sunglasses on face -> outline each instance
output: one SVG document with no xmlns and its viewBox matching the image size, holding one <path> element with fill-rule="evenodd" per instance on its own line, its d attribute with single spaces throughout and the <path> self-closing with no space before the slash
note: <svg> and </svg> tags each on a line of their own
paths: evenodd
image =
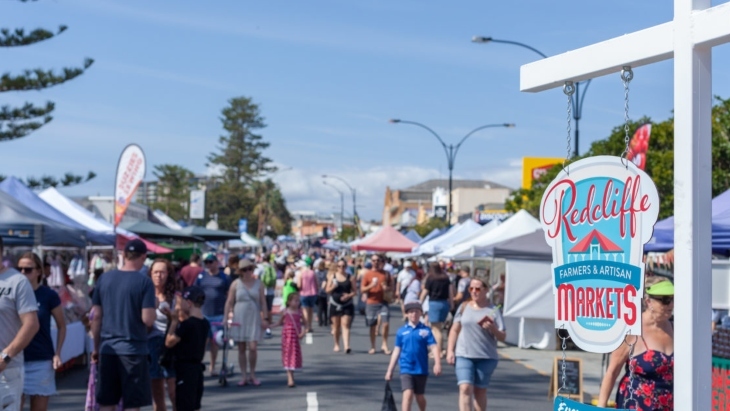
<svg viewBox="0 0 730 411">
<path fill-rule="evenodd" d="M 484 289 L 483 287 L 469 287 L 469 291 L 480 291 Z"/>
<path fill-rule="evenodd" d="M 343 264 L 340 264 L 336 267 L 340 268 L 344 268 L 347 266 Z"/>
<path fill-rule="evenodd" d="M 246 267 L 248 268 L 244 268 L 240 269 L 240 271 L 245 272 L 250 271 L 254 271 L 254 268 L 252 267 Z"/>
<path fill-rule="evenodd" d="M 203 262 L 206 264 L 211 264 L 217 261 L 215 260 L 207 260 Z"/>
<path fill-rule="evenodd" d="M 675 297 L 671 296 L 660 296 L 662 297 L 656 296 L 650 296 L 648 297 L 661 303 L 661 304 L 666 305 L 673 303 Z"/>
<path fill-rule="evenodd" d="M 18 267 L 18 269 L 21 273 L 26 274 L 32 273 L 35 268 L 36 267 Z"/>
</svg>

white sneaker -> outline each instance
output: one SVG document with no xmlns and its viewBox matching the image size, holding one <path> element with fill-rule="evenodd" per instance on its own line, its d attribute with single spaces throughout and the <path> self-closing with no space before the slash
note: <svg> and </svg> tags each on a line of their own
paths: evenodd
<svg viewBox="0 0 730 411">
<path fill-rule="evenodd" d="M 265 332 L 265 338 L 272 338 L 272 333 L 270 329 L 271 328 L 267 328 Z"/>
</svg>

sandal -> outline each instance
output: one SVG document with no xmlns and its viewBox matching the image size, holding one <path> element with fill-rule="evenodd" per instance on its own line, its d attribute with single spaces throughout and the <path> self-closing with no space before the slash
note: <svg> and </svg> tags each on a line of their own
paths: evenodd
<svg viewBox="0 0 730 411">
<path fill-rule="evenodd" d="M 391 351 L 387 349 L 381 349 L 381 352 L 386 355 L 391 355 L 392 351 Z"/>
<path fill-rule="evenodd" d="M 368 354 L 372 355 L 375 354 L 375 350 L 376 349 L 372 348 L 368 351 Z"/>
<path fill-rule="evenodd" d="M 237 383 L 237 386 L 242 387 L 249 385 L 247 384 L 249 383 L 245 380 L 242 380 Z"/>
<path fill-rule="evenodd" d="M 261 381 L 257 379 L 251 379 L 248 381 L 251 385 L 255 386 L 259 386 L 261 385 Z"/>
<path fill-rule="evenodd" d="M 351 349 L 349 348 L 348 347 L 345 351 L 346 354 L 350 354 L 351 353 Z"/>
</svg>

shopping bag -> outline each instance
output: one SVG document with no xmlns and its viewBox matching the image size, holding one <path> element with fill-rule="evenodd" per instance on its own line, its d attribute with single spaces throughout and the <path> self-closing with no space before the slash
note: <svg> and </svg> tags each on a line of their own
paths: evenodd
<svg viewBox="0 0 730 411">
<path fill-rule="evenodd" d="M 389 382 L 386 382 L 385 388 L 385 392 L 383 402 L 381 407 L 381 411 L 397 411 L 396 405 L 392 390 L 390 386 Z"/>
<path fill-rule="evenodd" d="M 90 370 L 89 379 L 87 387 L 87 393 L 86 398 L 85 411 L 99 411 L 100 407 L 96 400 L 95 395 L 95 389 L 97 373 L 97 363 L 90 363 Z M 123 411 L 123 406 L 121 399 L 116 411 Z"/>
</svg>

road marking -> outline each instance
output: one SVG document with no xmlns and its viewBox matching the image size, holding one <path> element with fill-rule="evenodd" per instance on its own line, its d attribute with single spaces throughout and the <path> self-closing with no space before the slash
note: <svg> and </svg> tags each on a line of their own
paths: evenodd
<svg viewBox="0 0 730 411">
<path fill-rule="evenodd" d="M 319 410 L 318 405 L 317 393 L 315 392 L 307 392 L 307 411 L 317 411 Z"/>
<path fill-rule="evenodd" d="M 309 345 L 313 344 L 313 337 L 311 333 L 307 333 L 305 337 L 305 343 Z M 316 392 L 315 394 L 315 399 L 316 397 Z"/>
</svg>

